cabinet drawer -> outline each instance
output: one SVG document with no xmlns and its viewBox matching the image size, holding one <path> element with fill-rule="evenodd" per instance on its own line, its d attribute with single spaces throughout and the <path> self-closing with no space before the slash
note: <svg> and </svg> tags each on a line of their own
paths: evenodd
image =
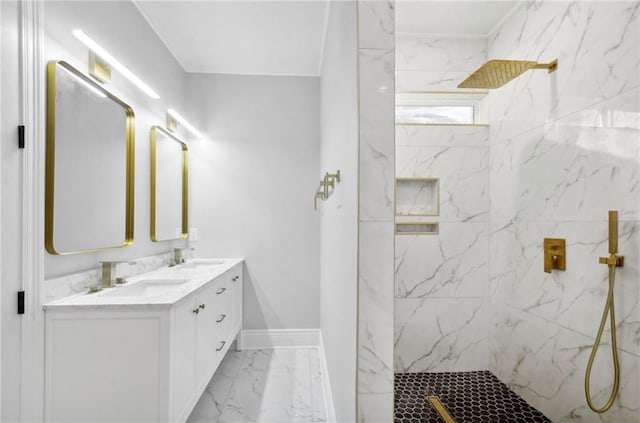
<svg viewBox="0 0 640 423">
<path fill-rule="evenodd" d="M 217 315 L 223 314 L 230 315 L 232 311 L 233 295 L 233 290 L 229 278 L 225 275 L 220 282 L 215 284 L 215 295 L 213 300 L 213 304 L 214 310 Z"/>
</svg>

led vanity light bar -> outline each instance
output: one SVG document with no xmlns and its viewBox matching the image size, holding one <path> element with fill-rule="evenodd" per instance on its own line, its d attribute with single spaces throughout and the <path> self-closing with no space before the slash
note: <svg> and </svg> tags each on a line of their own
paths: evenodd
<svg viewBox="0 0 640 423">
<path fill-rule="evenodd" d="M 78 82 L 85 86 L 88 89 L 92 92 L 99 97 L 104 98 L 108 97 L 102 92 L 94 86 L 74 73 L 63 67 L 59 67 L 59 69 L 63 69 L 64 70 Z"/>
<path fill-rule="evenodd" d="M 159 95 L 115 58 L 102 47 L 80 29 L 72 31 L 73 35 L 90 49 L 97 55 L 119 72 L 150 97 L 154 99 L 159 99 Z"/>
</svg>

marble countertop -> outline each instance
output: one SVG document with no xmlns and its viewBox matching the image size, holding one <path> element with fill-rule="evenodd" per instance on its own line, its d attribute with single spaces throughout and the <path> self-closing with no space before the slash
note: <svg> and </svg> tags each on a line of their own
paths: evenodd
<svg viewBox="0 0 640 423">
<path fill-rule="evenodd" d="M 226 258 L 224 259 L 194 259 L 180 265 L 171 267 L 165 267 L 129 278 L 125 284 L 120 285 L 93 293 L 84 293 L 64 298 L 44 304 L 45 311 L 98 308 L 120 308 L 143 307 L 165 308 L 171 307 L 190 294 L 198 290 L 209 282 L 243 261 L 241 258 Z M 128 292 L 133 292 L 139 289 L 141 293 L 129 295 Z"/>
</svg>

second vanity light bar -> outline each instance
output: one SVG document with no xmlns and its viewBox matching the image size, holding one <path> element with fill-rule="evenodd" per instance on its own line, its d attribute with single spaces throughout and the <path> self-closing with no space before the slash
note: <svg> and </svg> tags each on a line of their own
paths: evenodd
<svg viewBox="0 0 640 423">
<path fill-rule="evenodd" d="M 73 35 L 90 49 L 97 55 L 119 72 L 149 96 L 154 99 L 160 99 L 159 95 L 139 78 L 91 38 L 80 29 L 72 30 Z"/>
<path fill-rule="evenodd" d="M 167 112 L 172 117 L 181 124 L 188 130 L 195 135 L 200 138 L 204 136 L 197 130 L 187 121 L 174 110 L 172 109 L 168 109 Z"/>
</svg>

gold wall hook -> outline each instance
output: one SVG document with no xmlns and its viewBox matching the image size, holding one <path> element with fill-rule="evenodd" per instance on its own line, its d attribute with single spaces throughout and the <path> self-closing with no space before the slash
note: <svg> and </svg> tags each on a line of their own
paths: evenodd
<svg viewBox="0 0 640 423">
<path fill-rule="evenodd" d="M 317 201 L 318 199 L 323 200 L 325 199 L 323 190 L 321 189 L 319 189 L 316 193 L 314 197 L 314 210 L 317 210 Z"/>
<path fill-rule="evenodd" d="M 327 177 L 331 179 L 337 181 L 335 182 L 340 183 L 341 179 L 340 178 L 340 170 L 337 170 L 336 173 L 330 174 L 332 173 L 327 173 L 326 176 Z"/>
<path fill-rule="evenodd" d="M 322 199 L 327 199 L 329 196 L 329 188 L 334 188 L 335 185 L 334 180 L 330 179 L 328 173 L 326 173 L 323 180 L 322 180 L 320 184 L 323 189 L 323 194 L 324 198 Z"/>
<path fill-rule="evenodd" d="M 551 269 L 566 270 L 566 243 L 565 239 L 553 238 L 545 238 L 543 246 L 544 252 L 544 272 L 551 273 Z"/>
</svg>

